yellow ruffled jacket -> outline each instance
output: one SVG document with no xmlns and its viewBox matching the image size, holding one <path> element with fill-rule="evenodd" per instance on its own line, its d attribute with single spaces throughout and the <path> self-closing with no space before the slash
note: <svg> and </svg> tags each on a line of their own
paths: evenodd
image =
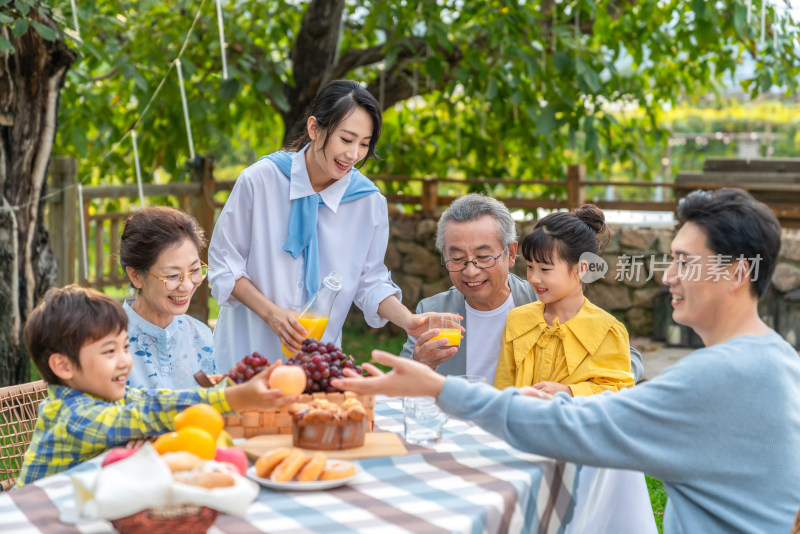
<svg viewBox="0 0 800 534">
<path fill-rule="evenodd" d="M 535 302 L 515 308 L 509 313 L 502 340 L 502 346 L 496 371 L 494 384 L 499 390 L 511 386 L 522 387 L 545 381 L 553 381 L 569 386 L 574 396 L 584 396 L 607 391 L 615 391 L 635 385 L 631 371 L 629 337 L 625 326 L 610 314 L 586 300 L 576 315 L 562 324 L 556 318 L 550 326 L 544 320 L 544 302 Z"/>
</svg>

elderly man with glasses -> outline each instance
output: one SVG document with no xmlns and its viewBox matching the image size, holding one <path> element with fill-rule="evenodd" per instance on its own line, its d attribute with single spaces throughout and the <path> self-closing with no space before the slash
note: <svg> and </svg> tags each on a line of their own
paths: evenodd
<svg viewBox="0 0 800 534">
<path fill-rule="evenodd" d="M 409 336 L 400 355 L 423 362 L 444 375 L 474 375 L 486 377 L 489 384 L 493 383 L 506 316 L 511 309 L 535 301 L 536 297 L 528 282 L 509 271 L 515 262 L 518 244 L 515 223 L 507 207 L 499 201 L 479 194 L 468 194 L 455 200 L 439 219 L 436 244 L 453 285 L 449 290 L 424 299 L 417 306 L 416 313 L 437 312 L 460 314 L 466 333 L 459 347 L 441 348 L 448 344 L 447 339 L 433 339 L 433 332 L 426 332 L 417 338 Z M 642 355 L 631 346 L 631 370 L 637 382 L 643 377 Z"/>
</svg>

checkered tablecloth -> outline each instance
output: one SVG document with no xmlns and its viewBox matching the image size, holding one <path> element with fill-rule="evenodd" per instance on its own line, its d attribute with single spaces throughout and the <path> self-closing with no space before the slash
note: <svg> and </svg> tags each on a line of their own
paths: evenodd
<svg viewBox="0 0 800 534">
<path fill-rule="evenodd" d="M 279 492 L 263 488 L 244 519 L 227 515 L 221 516 L 209 532 L 267 532 L 272 534 L 359 533 L 387 534 L 412 532 L 417 533 L 561 533 L 572 514 L 579 466 L 521 452 L 475 426 L 460 420 L 450 419 L 445 427 L 442 442 L 431 448 L 407 445 L 409 455 L 361 460 L 362 473 L 354 483 L 331 490 L 318 492 Z M 68 474 L 58 474 L 0 496 L 0 529 L 1 533 L 112 532 L 110 524 L 102 521 L 65 524 L 59 521 L 60 515 L 72 505 L 72 487 Z M 381 430 L 403 433 L 401 399 L 384 397 L 377 402 L 374 424 Z M 97 468 L 94 461 L 77 467 L 81 469 Z"/>
</svg>

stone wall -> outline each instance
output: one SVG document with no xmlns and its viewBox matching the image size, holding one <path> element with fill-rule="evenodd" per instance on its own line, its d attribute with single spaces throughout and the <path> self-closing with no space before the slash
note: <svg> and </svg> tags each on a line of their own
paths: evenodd
<svg viewBox="0 0 800 534">
<path fill-rule="evenodd" d="M 592 302 L 613 314 L 626 324 L 631 336 L 665 337 L 666 324 L 671 322 L 669 304 L 662 281 L 673 233 L 673 229 L 651 228 L 612 227 L 613 236 L 601 254 L 609 266 L 604 278 L 588 285 L 586 295 Z M 451 285 L 449 275 L 443 267 L 434 246 L 437 220 L 421 214 L 390 213 L 390 237 L 385 260 L 395 282 L 403 289 L 403 303 L 413 310 L 420 299 L 448 289 Z M 800 238 L 800 231 L 784 231 L 780 261 L 775 273 L 769 295 L 761 302 L 762 316 L 796 347 L 800 342 Z M 525 262 L 520 254 L 512 271 L 525 278 Z M 693 344 L 690 332 L 683 335 L 682 342 L 668 337 L 669 344 Z M 529 222 L 517 227 L 520 238 L 530 232 L 534 224 Z"/>
<path fill-rule="evenodd" d="M 779 261 L 772 279 L 771 291 L 767 298 L 763 299 L 764 309 L 761 315 L 766 315 L 771 326 L 796 348 L 800 348 L 800 230 L 784 231 Z"/>
</svg>

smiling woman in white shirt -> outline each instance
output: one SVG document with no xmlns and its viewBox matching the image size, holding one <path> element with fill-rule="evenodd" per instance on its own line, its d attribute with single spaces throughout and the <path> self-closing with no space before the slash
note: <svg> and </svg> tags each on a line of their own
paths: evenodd
<svg viewBox="0 0 800 534">
<path fill-rule="evenodd" d="M 342 276 L 343 286 L 334 303 L 322 341 L 341 345 L 341 329 L 352 303 L 361 309 L 369 326 L 381 327 L 389 320 L 415 336 L 426 330 L 425 317 L 412 314 L 400 301 L 402 291 L 393 283 L 384 262 L 389 232 L 386 198 L 355 166 L 374 156 L 382 122 L 380 105 L 368 91 L 353 81 L 333 81 L 322 89 L 312 106 L 303 136 L 291 143 L 286 152 L 271 153 L 243 171 L 216 223 L 209 250 L 211 293 L 222 306 L 214 335 L 219 362 L 224 372 L 242 358 L 256 351 L 267 356 L 271 362 L 283 357 L 280 349 L 281 343 L 293 352 L 299 349 L 306 331 L 295 318 L 302 305 L 316 292 L 325 274 L 334 271 Z"/>
<path fill-rule="evenodd" d="M 214 345 L 211 330 L 206 324 L 186 314 L 194 292 L 206 277 L 207 267 L 199 258 L 199 251 L 206 246 L 205 234 L 195 219 L 185 213 L 169 207 L 159 206 L 137 211 L 127 219 L 120 242 L 120 262 L 136 292 L 135 298 L 125 301 L 123 307 L 129 319 L 128 334 L 133 365 L 127 381 L 129 386 L 142 389 L 182 389 L 198 387 L 192 375 L 201 370 L 208 374 L 221 372 L 214 355 Z"/>
</svg>

